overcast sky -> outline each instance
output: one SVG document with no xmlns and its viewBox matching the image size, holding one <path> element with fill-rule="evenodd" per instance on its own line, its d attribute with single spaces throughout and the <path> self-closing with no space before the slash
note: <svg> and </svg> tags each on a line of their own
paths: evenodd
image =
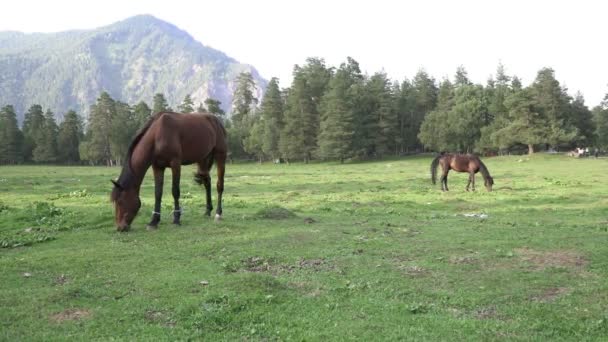
<svg viewBox="0 0 608 342">
<path fill-rule="evenodd" d="M 293 64 L 302 64 L 308 56 L 324 57 L 329 65 L 338 65 L 350 55 L 357 60 L 365 72 L 371 73 L 384 69 L 392 79 L 412 78 L 421 66 L 438 79 L 452 77 L 458 65 L 463 65 L 474 82 L 485 83 L 501 60 L 508 73 L 518 75 L 526 85 L 532 81 L 539 69 L 545 66 L 555 68 L 557 78 L 573 94 L 580 89 L 590 107 L 597 105 L 608 91 L 608 2 L 585 0 L 563 1 L 504 0 L 466 1 L 407 1 L 373 0 L 369 1 L 269 0 L 188 0 L 104 0 L 100 1 L 66 0 L 20 0 L 3 2 L 0 14 L 0 31 L 13 30 L 28 32 L 54 32 L 72 29 L 88 29 L 110 24 L 137 14 L 151 14 L 176 25 L 204 44 L 220 50 L 242 62 L 254 65 L 265 78 L 279 77 L 282 87 L 289 86 Z"/>
</svg>

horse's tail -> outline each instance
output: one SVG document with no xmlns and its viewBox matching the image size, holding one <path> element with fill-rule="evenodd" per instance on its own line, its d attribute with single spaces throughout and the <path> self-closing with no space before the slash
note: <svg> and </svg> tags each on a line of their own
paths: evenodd
<svg viewBox="0 0 608 342">
<path fill-rule="evenodd" d="M 431 174 L 431 178 L 432 184 L 436 184 L 437 166 L 438 168 L 440 158 L 443 156 L 440 154 L 432 161 L 430 170 Z"/>
<path fill-rule="evenodd" d="M 490 183 L 490 185 L 493 185 L 493 179 L 490 174 L 489 171 L 483 162 L 479 159 L 479 163 L 480 167 L 479 171 L 480 171 L 485 181 Z"/>
</svg>

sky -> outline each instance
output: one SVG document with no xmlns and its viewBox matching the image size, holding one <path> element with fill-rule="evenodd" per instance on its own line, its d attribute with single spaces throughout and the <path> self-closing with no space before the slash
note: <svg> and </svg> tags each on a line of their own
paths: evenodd
<svg viewBox="0 0 608 342">
<path fill-rule="evenodd" d="M 521 0 L 457 0 L 395 1 L 385 0 L 350 1 L 328 0 L 187 0 L 105 0 L 101 1 L 65 0 L 18 0 L 5 3 L 0 11 L 0 31 L 55 32 L 73 29 L 90 29 L 110 24 L 137 14 L 150 14 L 169 22 L 186 31 L 203 44 L 222 51 L 241 62 L 254 65 L 264 78 L 278 77 L 283 88 L 289 86 L 294 64 L 304 64 L 307 57 L 323 57 L 329 66 L 337 66 L 351 56 L 358 61 L 363 71 L 369 74 L 383 70 L 394 80 L 411 79 L 421 67 L 438 80 L 453 76 L 458 66 L 464 66 L 473 82 L 485 84 L 501 61 L 508 74 L 520 76 L 525 86 L 533 81 L 539 68 L 550 67 L 556 71 L 556 78 L 573 94 L 581 90 L 589 107 L 597 105 L 608 91 L 608 2 L 587 0 L 561 1 Z"/>
</svg>

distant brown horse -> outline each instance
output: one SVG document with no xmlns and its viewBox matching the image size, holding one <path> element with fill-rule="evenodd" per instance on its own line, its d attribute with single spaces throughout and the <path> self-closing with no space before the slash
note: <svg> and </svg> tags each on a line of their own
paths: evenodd
<svg viewBox="0 0 608 342">
<path fill-rule="evenodd" d="M 468 154 L 441 154 L 434 159 L 431 164 L 431 180 L 434 185 L 436 182 L 437 166 L 441 165 L 443 173 L 440 179 L 442 187 L 442 191 L 448 191 L 447 180 L 447 176 L 450 169 L 459 172 L 465 172 L 469 173 L 469 181 L 465 190 L 469 192 L 469 187 L 472 183 L 472 190 L 475 191 L 475 173 L 481 172 L 487 190 L 492 192 L 492 187 L 494 183 L 493 179 L 485 165 L 477 156 Z"/>
<path fill-rule="evenodd" d="M 195 180 L 200 184 L 204 184 L 206 192 L 206 215 L 210 216 L 212 210 L 211 197 L 211 181 L 209 173 L 214 161 L 217 163 L 217 190 L 218 194 L 216 220 L 222 219 L 222 195 L 224 187 L 224 177 L 227 148 L 226 132 L 220 120 L 212 114 L 183 114 L 167 112 L 161 112 L 153 116 L 136 135 L 129 147 L 122 171 L 117 181 L 112 181 L 114 185 L 111 198 L 115 206 L 115 221 L 118 231 L 127 231 L 141 206 L 139 197 L 140 187 L 148 168 L 152 167 L 155 181 L 155 203 L 148 229 L 156 229 L 160 221 L 161 203 L 165 167 L 172 169 L 172 192 L 174 199 L 173 224 L 180 224 L 181 211 L 179 203 L 181 165 L 198 164 L 198 171 L 195 175 Z"/>
</svg>

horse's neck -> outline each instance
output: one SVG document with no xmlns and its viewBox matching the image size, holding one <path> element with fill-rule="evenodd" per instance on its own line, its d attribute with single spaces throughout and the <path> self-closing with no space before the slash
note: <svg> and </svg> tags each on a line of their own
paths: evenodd
<svg viewBox="0 0 608 342">
<path fill-rule="evenodd" d="M 146 172 L 151 165 L 152 157 L 152 149 L 145 146 L 150 146 L 146 143 L 141 140 L 134 149 L 131 156 L 130 165 L 133 175 L 134 179 L 134 183 L 138 190 L 145 176 Z"/>
</svg>

